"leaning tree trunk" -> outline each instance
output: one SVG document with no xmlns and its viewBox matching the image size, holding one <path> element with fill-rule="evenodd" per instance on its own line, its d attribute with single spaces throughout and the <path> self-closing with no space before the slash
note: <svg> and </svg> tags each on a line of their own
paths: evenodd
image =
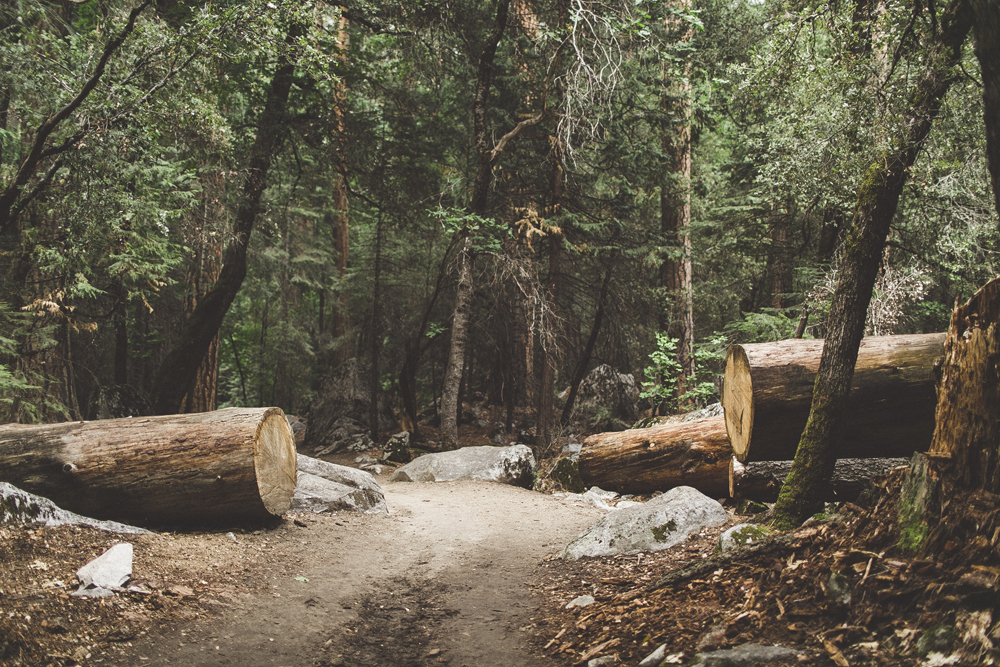
<svg viewBox="0 0 1000 667">
<path fill-rule="evenodd" d="M 63 508 L 91 517 L 149 525 L 217 524 L 261 519 L 288 511 L 296 487 L 297 467 L 294 440 L 284 413 L 279 408 L 232 408 L 213 412 L 184 415 L 73 422 L 36 426 L 9 425 L 0 427 L 0 480 L 52 500 Z"/>
<path fill-rule="evenodd" d="M 200 299 L 160 367 L 155 384 L 152 401 L 155 414 L 172 414 L 181 411 L 184 398 L 192 389 L 201 363 L 220 330 L 224 316 L 240 290 L 247 271 L 247 256 L 251 234 L 260 208 L 260 200 L 266 188 L 270 166 L 281 145 L 286 121 L 285 110 L 293 79 L 295 65 L 284 56 L 272 79 L 264 108 L 258 121 L 257 134 L 250 152 L 249 163 L 236 214 L 232 240 L 226 250 L 223 266 L 213 287 Z M 288 39 L 298 37 L 294 29 Z"/>
<path fill-rule="evenodd" d="M 940 29 L 934 37 L 926 59 L 927 65 L 911 98 L 912 106 L 899 125 L 903 130 L 886 152 L 870 164 L 860 185 L 854 218 L 845 238 L 841 268 L 828 319 L 830 324 L 817 376 L 809 418 L 798 447 L 793 468 L 781 490 L 774 512 L 774 524 L 781 529 L 791 529 L 820 509 L 838 454 L 834 446 L 848 409 L 848 397 L 867 312 L 885 243 L 909 169 L 914 162 L 956 74 L 966 36 L 970 30 L 971 14 L 966 0 L 952 0 L 940 17 Z"/>
<path fill-rule="evenodd" d="M 780 488 L 792 467 L 792 461 L 777 461 L 755 462 L 744 464 L 733 458 L 730 465 L 729 480 L 729 495 L 734 498 L 759 502 L 772 503 L 777 500 Z M 824 498 L 824 502 L 855 502 L 863 491 L 870 486 L 870 481 L 874 477 L 908 465 L 908 460 L 904 458 L 848 458 L 838 460 L 828 489 L 829 495 Z"/>
<path fill-rule="evenodd" d="M 642 494 L 668 490 L 677 486 L 691 486 L 712 497 L 725 497 L 728 493 L 729 464 L 731 452 L 723 418 L 719 416 L 691 422 L 660 425 L 648 428 L 598 434 L 588 437 L 584 442 L 578 461 L 581 479 L 588 486 L 596 486 L 621 493 Z"/>
<path fill-rule="evenodd" d="M 944 351 L 945 333 L 865 338 L 861 341 L 849 397 L 849 412 L 840 430 L 837 445 L 837 457 L 905 457 L 929 447 L 934 428 L 935 384 L 933 364 Z M 727 429 L 735 457 L 741 461 L 785 461 L 793 458 L 808 417 L 815 380 L 823 348 L 822 340 L 786 340 L 777 342 L 731 346 L 727 353 L 722 396 Z"/>
</svg>

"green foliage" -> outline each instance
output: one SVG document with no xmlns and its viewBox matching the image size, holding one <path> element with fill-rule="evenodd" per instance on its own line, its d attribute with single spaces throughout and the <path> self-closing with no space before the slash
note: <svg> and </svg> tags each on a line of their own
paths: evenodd
<svg viewBox="0 0 1000 667">
<path fill-rule="evenodd" d="M 677 359 L 678 340 L 663 333 L 656 333 L 656 349 L 649 354 L 650 365 L 644 368 L 645 380 L 640 382 L 640 397 L 648 400 L 655 405 L 664 406 L 668 414 L 677 411 L 681 405 L 690 410 L 703 407 L 717 399 L 718 391 L 715 381 L 718 372 L 715 367 L 723 357 L 720 347 L 723 342 L 721 338 L 715 338 L 701 345 L 696 345 L 693 353 L 695 364 L 695 377 L 685 379 L 686 390 L 678 395 L 678 386 L 681 378 L 682 368 Z"/>
</svg>

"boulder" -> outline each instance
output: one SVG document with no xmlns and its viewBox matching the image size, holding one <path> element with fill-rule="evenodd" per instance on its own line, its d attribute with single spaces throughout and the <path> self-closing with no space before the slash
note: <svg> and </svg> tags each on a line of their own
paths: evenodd
<svg viewBox="0 0 1000 667">
<path fill-rule="evenodd" d="M 368 426 L 350 417 L 343 417 L 327 425 L 323 441 L 324 445 L 315 450 L 316 456 L 322 456 L 337 451 L 366 451 L 374 448 L 375 444 L 370 438 Z M 309 438 L 310 429 L 306 429 L 306 437 Z M 303 440 L 304 449 L 306 446 Z"/>
<path fill-rule="evenodd" d="M 318 512 L 352 511 L 370 514 L 389 514 L 382 489 L 371 474 L 360 470 L 323 461 L 299 454 L 298 459 L 298 482 L 291 506 L 292 511 L 320 513 Z"/>
<path fill-rule="evenodd" d="M 0 523 L 15 522 L 27 525 L 42 525 L 48 527 L 71 524 L 85 525 L 111 532 L 129 534 L 151 534 L 148 530 L 117 522 L 92 519 L 62 509 L 48 499 L 24 491 L 5 482 L 0 482 Z"/>
<path fill-rule="evenodd" d="M 148 400 L 142 393 L 128 385 L 111 385 L 98 387 L 91 395 L 87 410 L 87 415 L 90 420 L 134 417 L 151 415 L 152 411 Z"/>
<path fill-rule="evenodd" d="M 691 487 L 680 486 L 639 506 L 622 509 L 610 513 L 570 543 L 561 556 L 566 559 L 576 560 L 585 556 L 606 556 L 663 550 L 682 542 L 689 536 L 706 528 L 724 524 L 729 517 L 722 505 Z"/>
<path fill-rule="evenodd" d="M 102 555 L 86 564 L 77 571 L 76 575 L 80 583 L 80 588 L 71 595 L 85 597 L 106 597 L 116 591 L 121 591 L 132 575 L 133 549 L 132 545 L 128 543 L 119 543 L 106 550 Z"/>
<path fill-rule="evenodd" d="M 505 447 L 479 446 L 421 456 L 410 463 L 396 470 L 389 481 L 440 482 L 468 479 L 491 481 L 532 489 L 536 463 L 531 449 L 524 444 Z"/>
<path fill-rule="evenodd" d="M 345 426 L 355 429 L 351 435 L 368 432 L 369 412 L 372 400 L 370 388 L 370 371 L 367 365 L 356 359 L 350 359 L 329 373 L 322 379 L 319 391 L 310 408 L 304 446 L 314 451 L 334 451 L 348 447 L 343 432 Z M 388 401 L 383 393 L 378 398 L 378 430 L 391 430 L 397 425 Z M 356 424 L 361 426 L 360 431 L 356 430 Z"/>
<path fill-rule="evenodd" d="M 603 364 L 593 369 L 580 384 L 577 397 L 577 404 L 580 408 L 594 410 L 605 408 L 616 418 L 628 422 L 634 422 L 637 416 L 637 402 L 639 395 L 639 388 L 632 374 L 618 373 L 611 365 Z"/>
</svg>

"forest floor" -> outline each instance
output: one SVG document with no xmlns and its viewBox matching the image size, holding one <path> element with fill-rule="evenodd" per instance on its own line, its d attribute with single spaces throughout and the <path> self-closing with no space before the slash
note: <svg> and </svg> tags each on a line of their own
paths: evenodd
<svg viewBox="0 0 1000 667">
<path fill-rule="evenodd" d="M 528 667 L 584 665 L 593 657 L 614 656 L 615 664 L 634 665 L 663 643 L 678 664 L 700 651 L 751 643 L 779 644 L 800 650 L 812 665 L 905 665 L 972 664 L 989 659 L 999 570 L 983 566 L 951 567 L 946 553 L 938 560 L 908 560 L 893 553 L 892 507 L 900 476 L 883 481 L 883 500 L 871 511 L 848 505 L 833 520 L 806 525 L 771 548 L 740 559 L 713 554 L 719 530 L 709 531 L 665 552 L 567 562 L 557 558 L 565 544 L 604 514 L 582 503 L 503 485 L 473 482 L 433 484 L 391 483 L 381 474 L 390 515 L 290 515 L 263 529 L 120 536 L 84 527 L 0 529 L 0 665 L 237 665 L 241 667 L 482 666 L 518 665 Z M 75 570 L 120 540 L 134 544 L 133 581 L 148 590 L 98 600 L 71 597 Z M 959 662 L 935 662 L 933 650 L 949 648 L 957 634 L 971 652 Z M 566 610 L 567 603 L 585 593 L 597 599 L 593 605 Z"/>
</svg>

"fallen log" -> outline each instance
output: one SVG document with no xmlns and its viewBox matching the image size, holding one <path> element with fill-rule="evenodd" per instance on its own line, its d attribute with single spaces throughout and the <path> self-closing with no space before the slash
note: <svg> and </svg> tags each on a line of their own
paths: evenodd
<svg viewBox="0 0 1000 667">
<path fill-rule="evenodd" d="M 63 508 L 93 518 L 115 520 L 144 525 L 216 524 L 260 519 L 288 511 L 296 487 L 297 471 L 294 439 L 284 414 L 279 408 L 232 408 L 206 413 L 62 423 L 36 426 L 0 425 L 0 480 L 51 500 Z"/>
<path fill-rule="evenodd" d="M 837 458 L 906 457 L 929 446 L 934 427 L 935 392 L 933 367 L 935 360 L 943 354 L 945 333 L 897 336 L 869 337 L 862 340 L 854 374 L 847 417 L 841 425 Z M 741 461 L 781 461 L 793 459 L 810 410 L 813 386 L 822 352 L 823 340 L 794 340 L 731 346 L 727 354 L 722 397 L 726 426 L 735 456 Z"/>
<path fill-rule="evenodd" d="M 730 497 L 759 502 L 771 503 L 776 502 L 780 488 L 791 469 L 792 461 L 773 461 L 740 463 L 734 456 L 730 461 L 729 478 L 729 487 Z M 870 483 L 872 477 L 909 464 L 909 460 L 904 458 L 874 458 L 870 459 L 841 459 L 837 461 L 829 489 L 831 495 L 823 500 L 827 502 L 855 502 L 861 493 Z"/>
<path fill-rule="evenodd" d="M 596 434 L 585 439 L 579 457 L 580 476 L 586 486 L 595 486 L 625 494 L 642 494 L 667 490 L 679 486 L 691 486 L 711 497 L 724 497 L 728 491 L 728 471 L 731 451 L 722 415 L 691 422 L 659 425 L 648 428 Z"/>
</svg>

